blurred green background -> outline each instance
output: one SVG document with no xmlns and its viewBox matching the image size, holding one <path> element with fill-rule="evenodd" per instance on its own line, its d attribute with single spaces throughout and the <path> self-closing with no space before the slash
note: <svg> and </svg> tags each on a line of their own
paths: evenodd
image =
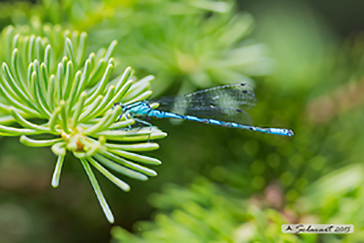
<svg viewBox="0 0 364 243">
<path fill-rule="evenodd" d="M 99 175 L 99 180 L 116 218 L 115 225 L 108 225 L 79 163 L 71 156 L 67 157 L 59 188 L 53 190 L 49 183 L 56 159 L 49 149 L 27 148 L 16 138 L 0 138 L 0 242 L 254 242 L 364 242 L 364 191 L 362 186 L 364 182 L 364 131 L 362 127 L 364 119 L 364 34 L 364 3 L 357 1 L 281 1 L 155 0 L 86 0 L 0 1 L 0 25 L 2 29 L 11 24 L 19 30 L 38 35 L 37 29 L 45 24 L 60 25 L 62 29 L 86 31 L 88 35 L 88 53 L 107 46 L 114 39 L 119 40 L 115 55 L 119 73 L 130 64 L 136 71 L 136 76 L 155 75 L 153 90 L 155 96 L 174 95 L 227 83 L 248 82 L 255 88 L 258 104 L 250 112 L 255 125 L 292 128 L 296 135 L 290 138 L 186 122 L 177 125 L 167 120 L 151 121 L 170 135 L 158 142 L 161 146 L 159 150 L 147 154 L 162 159 L 163 164 L 155 168 L 159 175 L 145 182 L 126 180 L 133 188 L 130 192 L 124 193 Z M 286 235 L 279 231 L 282 223 L 354 224 L 356 233 L 347 235 Z"/>
</svg>

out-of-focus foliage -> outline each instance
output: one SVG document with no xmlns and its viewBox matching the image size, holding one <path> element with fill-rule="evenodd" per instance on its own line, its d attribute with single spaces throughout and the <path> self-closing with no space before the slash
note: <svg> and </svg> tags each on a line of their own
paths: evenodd
<svg viewBox="0 0 364 243">
<path fill-rule="evenodd" d="M 255 90 L 258 101 L 257 106 L 250 111 L 256 125 L 292 128 L 296 135 L 293 139 L 186 122 L 176 127 L 168 121 L 150 121 L 169 132 L 169 138 L 160 142 L 161 148 L 150 154 L 161 159 L 164 163 L 158 170 L 159 177 L 143 184 L 130 182 L 134 188 L 127 196 L 106 184 L 104 188 L 114 209 L 117 222 L 112 232 L 115 242 L 194 242 L 224 241 L 230 242 L 360 242 L 363 238 L 363 223 L 360 215 L 363 203 L 362 189 L 364 132 L 361 128 L 364 118 L 364 94 L 363 71 L 364 41 L 361 34 L 354 33 L 352 37 L 340 40 L 317 11 L 301 1 L 255 1 L 242 12 L 237 10 L 235 1 L 192 0 L 116 1 L 50 1 L 42 0 L 36 4 L 28 3 L 5 4 L 0 17 L 1 25 L 14 24 L 18 26 L 26 24 L 25 33 L 38 35 L 48 21 L 65 29 L 89 32 L 88 51 L 104 48 L 115 38 L 119 43 L 115 51 L 116 75 L 120 74 L 128 64 L 136 68 L 138 77 L 151 73 L 157 75 L 152 88 L 155 94 L 173 94 L 230 82 L 255 82 Z M 7 239 L 31 239 L 38 242 L 47 239 L 57 242 L 104 241 L 109 238 L 109 231 L 99 210 L 91 202 L 93 197 L 79 174 L 80 169 L 71 157 L 66 172 L 58 192 L 48 192 L 49 173 L 52 169 L 47 162 L 53 158 L 45 152 L 37 156 L 34 150 L 19 148 L 13 140 L 2 138 L 0 142 L 0 194 L 4 201 L 0 206 L 0 225 L 1 232 L 7 232 Z M 282 223 L 323 223 L 354 224 L 356 233 L 348 235 L 286 235 L 279 232 Z M 18 226 L 19 235 L 6 229 L 10 223 Z M 20 149 L 30 156 L 17 154 Z M 0 53 L 13 50 L 5 47 Z M 47 232 L 60 237 L 48 237 Z"/>
<path fill-rule="evenodd" d="M 186 188 L 170 185 L 165 188 L 164 194 L 158 195 L 154 195 L 150 198 L 151 204 L 161 211 L 155 216 L 155 223 L 143 222 L 139 222 L 134 226 L 135 230 L 140 232 L 141 237 L 136 236 L 119 227 L 115 227 L 112 232 L 117 242 L 128 242 L 132 243 L 147 242 L 212 242 L 216 241 L 221 242 L 246 242 L 247 240 L 265 242 L 301 242 L 296 235 L 278 234 L 275 232 L 280 231 L 280 225 L 287 222 L 282 215 L 271 209 L 263 211 L 247 200 L 240 198 L 238 190 L 222 185 L 214 184 L 204 178 L 198 178 L 195 183 Z"/>
<path fill-rule="evenodd" d="M 362 188 L 364 169 L 363 164 L 353 164 L 336 170 L 326 175 L 310 186 L 306 189 L 305 196 L 301 198 L 297 201 L 296 206 L 298 214 L 305 215 L 306 219 L 299 220 L 314 223 L 325 223 L 329 224 L 333 223 L 340 224 L 353 224 L 355 227 L 355 234 L 350 234 L 343 238 L 343 242 L 361 242 L 364 236 L 364 222 L 362 217 L 360 216 L 363 211 L 364 193 Z M 331 242 L 338 238 L 331 235 L 326 235 L 322 236 L 323 242 Z"/>
<path fill-rule="evenodd" d="M 326 83 L 322 81 L 327 78 L 326 66 L 322 62 L 331 62 L 327 55 L 335 43 L 336 39 L 319 15 L 315 14 L 315 11 L 302 1 L 294 2 L 282 0 L 278 0 L 277 2 L 265 1 L 261 4 L 257 4 L 253 11 L 257 19 L 256 30 L 256 38 L 265 42 L 270 48 L 270 53 L 276 62 L 276 70 L 274 74 L 275 79 L 269 79 L 283 88 L 291 91 L 303 89 L 311 89 L 319 83 Z"/>
<path fill-rule="evenodd" d="M 129 242 L 133 243 L 150 242 L 211 242 L 215 241 L 232 242 L 346 242 L 359 242 L 363 237 L 363 220 L 360 214 L 363 209 L 361 205 L 363 201 L 363 191 L 360 186 L 363 181 L 363 165 L 350 166 L 333 171 L 308 187 L 302 197 L 294 203 L 283 207 L 279 205 L 283 199 L 280 189 L 277 185 L 268 186 L 261 196 L 250 198 L 241 197 L 241 191 L 224 185 L 213 183 L 205 179 L 199 178 L 195 183 L 188 187 L 181 187 L 173 185 L 166 186 L 163 194 L 150 196 L 150 203 L 159 210 L 154 217 L 154 222 L 139 222 L 134 225 L 135 235 L 119 227 L 114 227 L 112 233 L 116 242 Z M 345 235 L 315 235 L 305 234 L 297 235 L 280 233 L 280 225 L 295 222 L 311 224 L 353 224 L 357 233 Z"/>
<path fill-rule="evenodd" d="M 248 38 L 253 26 L 253 17 L 248 13 L 237 13 L 234 1 L 207 1 L 203 0 L 193 1 L 189 0 L 127 1 L 102 1 L 98 0 L 80 1 L 55 1 L 43 0 L 37 17 L 44 21 L 48 20 L 56 24 L 61 24 L 80 31 L 88 31 L 91 46 L 97 48 L 103 47 L 116 38 L 121 44 L 116 50 L 115 55 L 120 58 L 121 62 L 120 68 L 131 66 L 144 73 L 156 75 L 160 81 L 153 84 L 156 94 L 163 92 L 173 85 L 183 86 L 179 89 L 184 92 L 219 84 L 241 82 L 254 83 L 249 77 L 266 75 L 272 72 L 273 61 L 267 57 L 267 47 Z M 18 22 L 22 23 L 27 21 L 26 16 L 30 13 L 23 13 L 23 19 L 19 18 Z M 36 5 L 32 11 L 36 11 L 40 6 Z"/>
</svg>

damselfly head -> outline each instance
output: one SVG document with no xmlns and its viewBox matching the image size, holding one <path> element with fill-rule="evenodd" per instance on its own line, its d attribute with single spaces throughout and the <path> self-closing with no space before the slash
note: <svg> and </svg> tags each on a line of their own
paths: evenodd
<svg viewBox="0 0 364 243">
<path fill-rule="evenodd" d="M 121 104 L 123 103 L 117 102 L 119 103 L 114 103 L 113 107 L 115 107 L 119 105 L 123 110 L 125 107 L 125 105 Z"/>
</svg>

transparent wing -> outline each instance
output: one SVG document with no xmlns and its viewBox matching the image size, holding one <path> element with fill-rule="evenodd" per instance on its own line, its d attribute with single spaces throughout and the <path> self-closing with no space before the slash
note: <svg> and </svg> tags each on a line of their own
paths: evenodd
<svg viewBox="0 0 364 243">
<path fill-rule="evenodd" d="M 150 101 L 159 103 L 158 110 L 169 111 L 177 114 L 186 115 L 192 115 L 201 118 L 212 118 L 224 121 L 234 121 L 248 124 L 252 122 L 252 119 L 246 111 L 254 106 L 256 102 L 254 91 L 250 85 L 242 83 L 237 84 L 232 84 L 211 88 L 187 94 L 183 96 L 166 97 L 156 100 Z"/>
</svg>

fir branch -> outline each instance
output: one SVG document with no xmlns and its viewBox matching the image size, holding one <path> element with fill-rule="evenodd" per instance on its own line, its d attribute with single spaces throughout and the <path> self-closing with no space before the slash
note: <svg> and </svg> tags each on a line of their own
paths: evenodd
<svg viewBox="0 0 364 243">
<path fill-rule="evenodd" d="M 79 158 L 90 180 L 102 208 L 111 224 L 114 219 L 96 179 L 92 171 L 92 166 L 124 191 L 130 191 L 130 186 L 107 170 L 104 166 L 129 177 L 141 180 L 147 180 L 149 176 L 155 176 L 156 172 L 138 164 L 161 164 L 159 160 L 127 151 L 149 151 L 159 148 L 153 143 L 143 143 L 143 141 L 165 137 L 167 135 L 154 127 L 135 131 L 128 128 L 135 121 L 123 119 L 115 124 L 122 111 L 120 105 L 113 108 L 113 104 L 120 101 L 128 103 L 148 98 L 151 94 L 150 87 L 151 76 L 135 82 L 131 80 L 132 68 L 127 68 L 123 74 L 117 77 L 115 85 L 110 83 L 110 77 L 114 68 L 112 54 L 117 42 L 112 42 L 107 50 L 101 55 L 90 54 L 85 61 L 86 33 L 70 32 L 66 31 L 62 33 L 55 27 L 44 26 L 43 33 L 46 37 L 18 35 L 13 27 L 8 27 L 3 33 L 4 46 L 12 46 L 12 51 L 3 57 L 2 74 L 0 81 L 1 100 L 0 109 L 7 115 L 0 118 L 0 136 L 20 136 L 20 142 L 27 146 L 36 147 L 50 146 L 54 154 L 58 157 L 52 180 L 52 187 L 58 187 L 60 176 L 66 153 L 70 153 Z M 40 139 L 32 135 L 46 134 L 54 138 Z M 120 144 L 120 141 L 132 141 L 136 144 Z M 62 36 L 63 44 L 56 37 Z"/>
</svg>

